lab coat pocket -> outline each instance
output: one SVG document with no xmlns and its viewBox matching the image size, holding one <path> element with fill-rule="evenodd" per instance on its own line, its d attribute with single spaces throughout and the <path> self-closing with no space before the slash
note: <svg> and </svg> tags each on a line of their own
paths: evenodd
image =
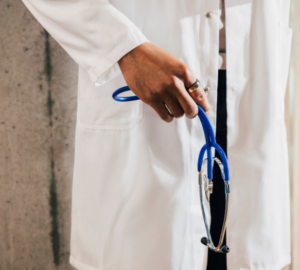
<svg viewBox="0 0 300 270">
<path fill-rule="evenodd" d="M 100 86 L 96 87 L 91 81 L 88 74 L 81 68 L 79 69 L 78 98 L 77 123 L 80 127 L 93 129 L 110 130 L 131 130 L 141 121 L 143 113 L 143 105 L 140 100 L 131 102 L 117 102 L 112 97 L 113 92 L 117 89 L 127 85 L 121 73 L 108 82 Z M 131 91 L 124 94 L 128 95 L 134 95 Z"/>
<path fill-rule="evenodd" d="M 292 29 L 290 28 L 280 21 L 279 20 L 278 31 L 278 84 L 278 88 L 280 112 L 280 118 L 284 118 L 284 101 L 286 90 L 288 78 L 291 49 L 292 37 Z"/>
</svg>

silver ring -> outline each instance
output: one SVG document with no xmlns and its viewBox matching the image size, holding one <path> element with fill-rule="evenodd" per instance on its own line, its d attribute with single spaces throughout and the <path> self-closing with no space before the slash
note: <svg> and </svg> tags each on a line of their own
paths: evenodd
<svg viewBox="0 0 300 270">
<path fill-rule="evenodd" d="M 197 78 L 196 81 L 192 86 L 187 89 L 190 93 L 191 93 L 195 91 L 200 87 L 198 86 L 201 86 L 200 82 Z"/>
</svg>

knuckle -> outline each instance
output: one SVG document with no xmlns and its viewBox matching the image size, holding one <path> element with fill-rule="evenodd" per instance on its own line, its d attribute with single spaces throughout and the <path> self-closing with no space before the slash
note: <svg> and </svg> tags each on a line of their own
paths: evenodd
<svg viewBox="0 0 300 270">
<path fill-rule="evenodd" d="M 204 92 L 202 90 L 198 90 L 196 94 L 196 98 L 199 100 L 203 100 L 205 96 Z"/>
<path fill-rule="evenodd" d="M 160 91 L 154 91 L 156 92 L 152 92 L 151 96 L 151 100 L 154 100 L 152 101 L 157 102 L 161 100 L 161 97 L 162 95 Z"/>
<path fill-rule="evenodd" d="M 176 118 L 180 118 L 183 117 L 184 113 L 185 112 L 179 112 L 181 113 L 175 113 L 177 114 L 173 116 Z"/>
<path fill-rule="evenodd" d="M 165 81 L 164 86 L 166 88 L 173 88 L 175 86 L 177 82 L 176 77 L 172 76 L 171 76 Z"/>
<path fill-rule="evenodd" d="M 147 92 L 145 92 L 143 97 L 142 101 L 147 104 L 151 104 L 152 100 L 151 99 L 151 95 Z"/>
<path fill-rule="evenodd" d="M 183 81 L 178 77 L 176 76 L 170 76 L 165 82 L 163 85 L 163 89 L 162 92 L 166 93 L 166 91 L 174 93 L 174 90 L 180 92 L 180 89 L 185 86 L 184 85 Z"/>
<path fill-rule="evenodd" d="M 180 79 L 176 78 L 174 78 L 174 80 L 173 87 L 177 89 L 178 90 L 180 90 L 184 85 L 184 84 Z"/>
<path fill-rule="evenodd" d="M 180 69 L 180 76 L 185 79 L 187 79 L 191 77 L 192 76 L 192 72 L 188 66 L 184 64 L 181 64 Z"/>
<path fill-rule="evenodd" d="M 142 99 L 141 97 L 142 102 L 148 105 L 151 105 L 152 104 L 151 99 L 150 101 L 147 97 L 143 97 Z"/>
<path fill-rule="evenodd" d="M 159 94 L 158 92 L 147 92 L 149 93 L 145 93 L 144 99 L 143 101 L 148 104 L 152 104 L 159 100 L 160 95 Z"/>
<path fill-rule="evenodd" d="M 210 107 L 208 103 L 203 103 L 205 104 L 200 104 L 200 106 L 204 111 L 205 113 L 209 114 L 210 110 Z"/>
<path fill-rule="evenodd" d="M 187 67 L 185 71 L 185 78 L 188 80 L 194 76 L 194 75 L 190 68 Z"/>
<path fill-rule="evenodd" d="M 183 111 L 182 113 L 178 113 L 175 117 L 177 118 L 181 118 L 184 114 Z"/>
<path fill-rule="evenodd" d="M 190 106 L 189 107 L 186 112 L 186 116 L 189 118 L 193 118 L 197 116 L 198 110 L 197 106 L 196 105 L 195 103 L 194 105 Z"/>
<path fill-rule="evenodd" d="M 162 115 L 160 116 L 162 120 L 168 123 L 172 122 L 173 119 L 174 118 L 168 115 Z"/>
</svg>

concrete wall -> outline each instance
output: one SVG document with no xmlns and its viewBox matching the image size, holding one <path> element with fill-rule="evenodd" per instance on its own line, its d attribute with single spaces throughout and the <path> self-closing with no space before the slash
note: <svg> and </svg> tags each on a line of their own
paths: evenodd
<svg viewBox="0 0 300 270">
<path fill-rule="evenodd" d="M 68 262 L 69 256 L 71 193 L 74 147 L 74 132 L 76 116 L 77 76 L 77 66 L 74 62 L 40 25 L 33 17 L 21 1 L 0 0 L 0 161 L 0 270 L 42 269 L 46 270 L 59 269 L 64 270 L 73 269 Z"/>
</svg>

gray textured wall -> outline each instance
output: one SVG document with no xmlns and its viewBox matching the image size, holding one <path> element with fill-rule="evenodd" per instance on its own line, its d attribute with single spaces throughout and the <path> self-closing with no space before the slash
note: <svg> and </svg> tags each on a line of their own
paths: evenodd
<svg viewBox="0 0 300 270">
<path fill-rule="evenodd" d="M 0 161 L 0 270 L 47 269 L 73 269 L 68 262 L 69 253 L 71 193 L 74 147 L 74 132 L 76 116 L 77 76 L 77 66 L 74 62 L 40 25 L 26 8 L 21 1 L 14 0 L 0 0 Z"/>
</svg>

